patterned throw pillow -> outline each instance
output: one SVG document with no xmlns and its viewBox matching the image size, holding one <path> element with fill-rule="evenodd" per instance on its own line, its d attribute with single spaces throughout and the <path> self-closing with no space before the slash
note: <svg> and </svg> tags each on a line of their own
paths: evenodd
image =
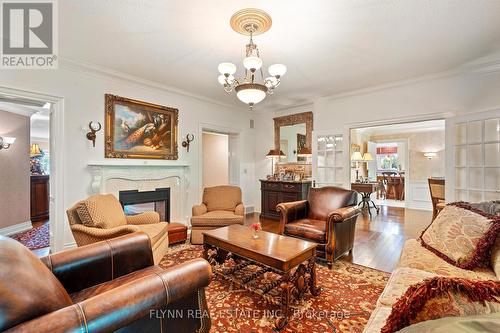
<svg viewBox="0 0 500 333">
<path fill-rule="evenodd" d="M 443 209 L 429 227 L 424 231 L 420 237 L 421 245 L 449 263 L 463 269 L 472 269 L 476 267 L 487 267 L 490 263 L 491 250 L 496 239 L 500 232 L 500 216 L 493 216 L 479 210 L 472 208 L 468 204 L 461 202 L 449 204 Z"/>
<path fill-rule="evenodd" d="M 436 276 L 425 280 L 409 287 L 405 293 L 392 307 L 391 313 L 387 318 L 385 326 L 381 329 L 381 333 L 390 333 L 398 331 L 406 327 L 420 322 L 447 317 L 460 317 L 496 313 L 500 312 L 500 281 L 486 280 L 470 280 L 459 278 L 453 278 Z"/>
</svg>

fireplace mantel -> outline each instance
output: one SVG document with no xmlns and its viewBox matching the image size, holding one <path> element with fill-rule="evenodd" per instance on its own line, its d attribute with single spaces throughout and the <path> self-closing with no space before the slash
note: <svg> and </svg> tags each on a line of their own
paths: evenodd
<svg viewBox="0 0 500 333">
<path fill-rule="evenodd" d="M 92 176 L 91 185 L 91 191 L 95 194 L 112 193 L 118 198 L 119 190 L 133 190 L 146 191 L 161 187 L 169 187 L 173 192 L 172 200 L 173 218 L 181 219 L 184 215 L 185 208 L 184 206 L 187 201 L 188 190 L 190 185 L 190 167 L 188 164 L 175 162 L 166 164 L 165 161 L 130 161 L 106 161 L 102 162 L 88 163 L 89 168 Z"/>
<path fill-rule="evenodd" d="M 86 164 L 90 167 L 157 167 L 172 168 L 185 167 L 187 168 L 191 166 L 185 163 L 179 162 L 168 162 L 168 165 L 163 161 L 139 161 L 127 160 L 126 162 L 120 161 L 113 161 L 93 162 Z"/>
</svg>

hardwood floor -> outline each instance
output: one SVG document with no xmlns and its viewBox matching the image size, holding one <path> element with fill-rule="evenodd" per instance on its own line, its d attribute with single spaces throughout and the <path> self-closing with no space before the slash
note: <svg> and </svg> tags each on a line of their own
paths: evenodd
<svg viewBox="0 0 500 333">
<path fill-rule="evenodd" d="M 346 255 L 340 259 L 350 262 L 384 271 L 390 272 L 394 270 L 396 266 L 400 256 L 404 242 L 408 239 L 419 237 L 421 232 L 430 224 L 433 212 L 395 207 L 381 206 L 380 213 L 376 214 L 372 211 L 373 217 L 371 218 L 367 215 L 359 215 L 356 225 L 355 243 L 352 255 Z M 278 229 L 278 221 L 268 219 L 260 217 L 258 213 L 246 215 L 245 224 L 249 224 L 260 221 L 262 225 L 263 230 L 276 233 Z"/>
</svg>

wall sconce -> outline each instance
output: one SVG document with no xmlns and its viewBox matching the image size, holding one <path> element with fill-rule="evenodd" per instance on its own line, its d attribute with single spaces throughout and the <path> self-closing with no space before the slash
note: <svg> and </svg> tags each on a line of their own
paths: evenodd
<svg viewBox="0 0 500 333">
<path fill-rule="evenodd" d="M 86 135 L 86 138 L 91 141 L 92 141 L 93 145 L 93 147 L 95 147 L 96 133 L 96 132 L 100 131 L 102 126 L 101 126 L 100 122 L 97 122 L 97 124 L 91 121 L 88 126 L 89 126 L 90 132 L 89 131 Z"/>
<path fill-rule="evenodd" d="M 182 146 L 186 148 L 187 150 L 187 152 L 189 152 L 190 142 L 192 142 L 194 139 L 194 135 L 192 134 L 188 134 L 187 133 L 186 138 L 182 143 Z"/>
<path fill-rule="evenodd" d="M 3 149 L 7 149 L 15 142 L 16 138 L 12 137 L 0 137 L 0 150 Z"/>
<path fill-rule="evenodd" d="M 41 155 L 41 151 L 39 145 L 35 143 L 30 146 L 30 156 L 33 157 L 39 156 Z"/>
<path fill-rule="evenodd" d="M 437 154 L 436 152 L 425 152 L 424 155 L 426 157 L 430 160 L 438 155 Z"/>
</svg>

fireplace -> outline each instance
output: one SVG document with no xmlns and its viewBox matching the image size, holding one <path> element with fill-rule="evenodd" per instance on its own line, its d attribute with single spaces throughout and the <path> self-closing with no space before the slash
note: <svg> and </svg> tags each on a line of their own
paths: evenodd
<svg viewBox="0 0 500 333">
<path fill-rule="evenodd" d="M 119 191 L 119 200 L 123 208 L 126 215 L 135 215 L 147 211 L 155 211 L 159 213 L 160 217 L 160 221 L 170 222 L 170 188 L 156 188 L 155 190 L 149 191 L 127 190 Z"/>
</svg>

